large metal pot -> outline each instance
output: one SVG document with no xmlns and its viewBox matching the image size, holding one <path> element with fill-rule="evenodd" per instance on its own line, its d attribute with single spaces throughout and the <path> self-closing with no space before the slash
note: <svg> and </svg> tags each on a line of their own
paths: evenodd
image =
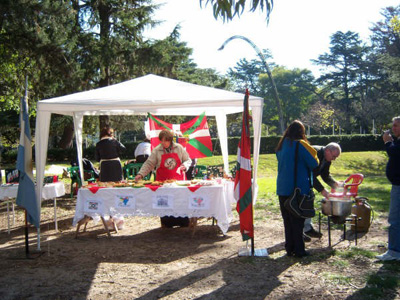
<svg viewBox="0 0 400 300">
<path fill-rule="evenodd" d="M 321 208 L 322 212 L 324 215 L 333 216 L 345 217 L 351 214 L 351 210 L 353 203 L 350 199 L 335 198 L 331 198 L 327 199 L 325 198 L 321 200 Z"/>
</svg>

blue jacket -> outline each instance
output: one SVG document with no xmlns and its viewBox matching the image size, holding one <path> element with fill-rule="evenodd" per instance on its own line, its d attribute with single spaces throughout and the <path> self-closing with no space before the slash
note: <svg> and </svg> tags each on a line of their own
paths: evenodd
<svg viewBox="0 0 400 300">
<path fill-rule="evenodd" d="M 389 181 L 394 185 L 400 185 L 400 137 L 392 142 L 388 142 L 385 144 L 387 155 L 388 153 L 389 159 L 386 168 L 386 175 Z"/>
<path fill-rule="evenodd" d="M 316 150 L 304 140 L 297 141 L 293 141 L 286 138 L 282 143 L 282 147 L 276 154 L 278 161 L 277 193 L 280 196 L 288 196 L 294 191 L 294 170 L 295 152 L 296 144 L 299 142 L 297 169 L 297 185 L 301 190 L 301 194 L 309 194 L 310 188 L 310 180 L 312 186 L 312 170 L 318 166 L 319 162 Z"/>
</svg>

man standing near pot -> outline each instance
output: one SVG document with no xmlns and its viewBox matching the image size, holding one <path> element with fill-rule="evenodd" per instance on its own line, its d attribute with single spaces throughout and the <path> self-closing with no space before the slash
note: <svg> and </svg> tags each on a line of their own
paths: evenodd
<svg viewBox="0 0 400 300">
<path fill-rule="evenodd" d="M 313 170 L 313 187 L 319 192 L 327 199 L 329 195 L 329 192 L 320 182 L 317 177 L 321 176 L 322 180 L 332 188 L 336 189 L 339 184 L 330 174 L 330 170 L 331 162 L 340 156 L 341 152 L 341 148 L 339 144 L 332 142 L 325 146 L 312 146 L 317 151 L 317 155 L 319 160 L 319 166 Z M 310 241 L 312 237 L 319 238 L 323 235 L 314 229 L 311 222 L 311 218 L 305 220 L 304 227 L 304 235 L 303 237 L 305 241 Z"/>
<path fill-rule="evenodd" d="M 389 133 L 389 130 L 384 132 L 383 139 L 389 159 L 386 168 L 386 176 L 392 185 L 388 221 L 389 225 L 388 240 L 388 250 L 383 254 L 376 257 L 380 260 L 385 261 L 396 260 L 400 260 L 400 116 L 393 118 L 392 133 L 394 137 Z"/>
</svg>

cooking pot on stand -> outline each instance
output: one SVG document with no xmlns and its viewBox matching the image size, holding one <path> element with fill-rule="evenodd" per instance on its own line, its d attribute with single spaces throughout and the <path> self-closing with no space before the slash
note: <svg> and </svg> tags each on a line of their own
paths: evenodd
<svg viewBox="0 0 400 300">
<path fill-rule="evenodd" d="M 353 205 L 353 201 L 348 197 L 339 197 L 341 198 L 334 197 L 330 197 L 328 198 L 323 198 L 321 201 L 321 210 L 324 215 L 330 216 L 333 223 L 338 224 L 343 224 L 345 221 L 347 216 L 351 215 L 351 210 Z"/>
</svg>

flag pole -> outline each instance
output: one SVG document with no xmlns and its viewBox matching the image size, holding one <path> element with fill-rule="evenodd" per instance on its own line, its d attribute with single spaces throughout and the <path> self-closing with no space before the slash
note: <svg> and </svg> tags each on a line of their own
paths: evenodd
<svg viewBox="0 0 400 300">
<path fill-rule="evenodd" d="M 249 94 L 248 89 L 246 89 L 243 111 L 242 124 L 242 131 L 240 140 L 238 146 L 237 169 L 235 176 L 234 195 L 237 202 L 236 209 L 239 214 L 240 228 L 240 233 L 241 231 L 243 241 L 246 241 L 246 248 L 240 248 L 238 254 L 240 256 L 249 256 L 253 257 L 258 256 L 268 256 L 268 252 L 267 249 L 259 249 L 255 250 L 254 243 L 254 209 L 252 192 L 253 182 L 252 173 L 250 137 L 250 121 L 251 117 L 249 114 L 249 102 L 248 104 Z M 251 247 L 249 250 L 248 243 L 250 239 Z"/>
<path fill-rule="evenodd" d="M 16 200 L 17 205 L 25 209 L 25 248 L 26 258 L 28 259 L 32 258 L 29 248 L 29 226 L 28 222 L 32 224 L 38 229 L 40 226 L 40 202 L 37 201 L 35 190 L 35 181 L 33 175 L 32 148 L 31 143 L 31 138 L 29 122 L 28 99 L 28 76 L 26 76 L 25 83 L 25 95 L 21 98 L 20 119 L 20 140 L 18 148 L 17 163 L 17 168 L 20 175 L 17 195 Z M 40 240 L 40 236 L 38 236 L 38 243 Z M 40 244 L 38 244 L 40 250 Z"/>
</svg>

